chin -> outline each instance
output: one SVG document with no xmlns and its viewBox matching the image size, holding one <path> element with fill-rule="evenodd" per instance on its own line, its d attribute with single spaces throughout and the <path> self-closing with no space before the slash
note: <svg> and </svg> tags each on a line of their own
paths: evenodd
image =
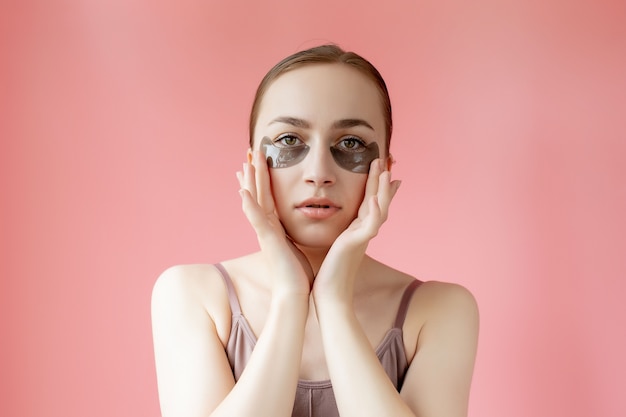
<svg viewBox="0 0 626 417">
<path fill-rule="evenodd" d="M 318 228 L 318 230 L 304 230 L 300 228 L 293 233 L 288 231 L 290 237 L 298 247 L 320 250 L 328 250 L 332 245 L 343 230 L 323 230 L 322 228 Z"/>
</svg>

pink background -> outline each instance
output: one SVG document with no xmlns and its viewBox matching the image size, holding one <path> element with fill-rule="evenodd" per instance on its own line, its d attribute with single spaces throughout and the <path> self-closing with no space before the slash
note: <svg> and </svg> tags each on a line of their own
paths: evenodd
<svg viewBox="0 0 626 417">
<path fill-rule="evenodd" d="M 0 416 L 154 416 L 159 414 L 152 352 L 149 305 L 152 284 L 162 269 L 177 263 L 214 262 L 256 249 L 255 240 L 240 211 L 235 174 L 246 154 L 248 113 L 254 88 L 267 69 L 284 55 L 328 40 L 370 57 L 388 80 L 396 115 L 392 151 L 398 160 L 394 175 L 404 180 L 387 225 L 371 247 L 372 255 L 418 277 L 462 283 L 474 293 L 481 307 L 482 329 L 470 407 L 470 416 L 626 416 L 626 283 L 626 2 L 513 0 L 383 2 L 370 8 L 357 1 L 205 1 L 151 2 L 130 1 L 28 0 L 2 3 L 0 14 L 0 185 L 2 192 L 0 224 Z"/>
</svg>

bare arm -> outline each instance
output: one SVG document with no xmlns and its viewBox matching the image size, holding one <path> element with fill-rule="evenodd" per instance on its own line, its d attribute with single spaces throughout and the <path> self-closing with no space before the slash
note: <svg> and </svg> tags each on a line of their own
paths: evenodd
<svg viewBox="0 0 626 417">
<path fill-rule="evenodd" d="M 218 337 L 214 324 L 206 310 L 200 295 L 203 288 L 198 277 L 201 272 L 198 267 L 185 266 L 170 268 L 161 275 L 154 286 L 152 296 L 152 323 L 158 387 L 162 413 L 164 417 L 177 416 L 186 417 L 207 416 L 228 393 L 234 384 L 233 376 L 224 354 L 224 349 Z"/>
<path fill-rule="evenodd" d="M 400 184 L 396 181 L 391 181 L 390 172 L 383 170 L 384 166 L 381 160 L 376 160 L 371 165 L 365 191 L 365 196 L 357 217 L 346 230 L 336 240 L 326 256 L 314 283 L 313 290 L 316 312 L 320 326 L 325 355 L 339 411 L 342 416 L 413 416 L 413 412 L 402 399 L 388 377 L 355 315 L 353 305 L 354 281 L 358 268 L 362 261 L 370 239 L 374 237 L 386 219 L 390 203 Z"/>
<path fill-rule="evenodd" d="M 398 417 L 415 415 L 396 390 L 381 364 L 375 352 L 356 318 L 352 309 L 341 302 L 327 300 L 316 304 L 317 314 L 322 332 L 325 354 L 338 408 L 342 417 L 347 416 L 361 417 L 376 416 L 391 416 Z"/>
<path fill-rule="evenodd" d="M 267 416 L 290 416 L 292 411 L 302 347 L 304 322 L 306 318 L 308 298 L 300 300 L 296 297 L 275 297 L 272 302 L 266 323 L 241 378 L 236 384 L 221 341 L 214 323 L 198 294 L 198 277 L 192 276 L 200 271 L 191 271 L 178 267 L 166 271 L 158 280 L 153 292 L 152 310 L 154 342 L 159 392 L 163 417 L 195 417 L 244 415 Z M 214 283 L 221 284 L 219 277 Z"/>
<path fill-rule="evenodd" d="M 399 184 L 391 181 L 389 171 L 382 171 L 382 164 L 372 164 L 366 187 L 365 197 L 357 218 L 332 246 L 315 280 L 313 292 L 327 362 L 339 411 L 342 416 L 376 416 L 463 417 L 467 415 L 467 404 L 475 354 L 478 325 L 476 304 L 471 294 L 461 287 L 447 284 L 424 284 L 418 293 L 428 292 L 428 304 L 415 355 L 399 394 L 388 377 L 355 315 L 352 303 L 355 275 L 368 243 L 386 219 L 389 206 Z"/>
<path fill-rule="evenodd" d="M 216 324 L 210 313 L 218 305 L 226 299 L 223 286 L 219 287 L 214 283 L 208 289 L 197 284 L 203 280 L 174 269 L 160 277 L 154 289 L 152 307 L 155 350 L 161 407 L 164 417 L 248 416 L 288 417 L 292 413 L 300 365 L 310 290 L 310 268 L 306 268 L 285 235 L 281 224 L 275 214 L 265 159 L 258 151 L 255 156 L 255 166 L 245 163 L 243 172 L 239 172 L 243 210 L 256 232 L 267 269 L 266 274 L 271 281 L 272 295 L 267 318 L 254 350 L 239 380 L 235 383 Z M 221 298 L 214 295 L 207 300 L 202 295 L 221 291 Z"/>
<path fill-rule="evenodd" d="M 469 395 L 477 347 L 479 324 L 479 316 L 476 301 L 470 292 L 458 285 L 435 282 L 423 283 L 415 296 L 414 303 L 427 312 L 427 318 L 420 331 L 416 353 L 409 368 L 401 393 L 402 397 L 416 413 L 419 417 L 466 417 L 468 412 Z"/>
<path fill-rule="evenodd" d="M 478 334 L 478 314 L 475 300 L 469 292 L 460 286 L 438 283 L 425 283 L 419 290 L 419 308 L 424 307 L 420 301 L 430 297 L 426 321 L 421 330 L 416 353 L 407 372 L 401 392 L 398 393 L 385 372 L 351 308 L 338 300 L 325 300 L 317 309 L 323 336 L 327 361 L 338 405 L 342 416 L 377 416 L 466 417 Z"/>
</svg>

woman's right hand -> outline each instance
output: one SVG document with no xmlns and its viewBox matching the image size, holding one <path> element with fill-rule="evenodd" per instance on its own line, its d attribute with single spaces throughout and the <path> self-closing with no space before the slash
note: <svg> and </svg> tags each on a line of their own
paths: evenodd
<svg viewBox="0 0 626 417">
<path fill-rule="evenodd" d="M 309 294 L 313 279 L 313 271 L 306 257 L 292 242 L 286 234 L 284 228 L 276 214 L 274 200 L 271 190 L 269 170 L 265 157 L 260 150 L 254 150 L 252 154 L 252 161 L 243 163 L 243 170 L 237 172 L 242 200 L 242 208 L 249 222 L 255 231 L 262 252 L 264 256 L 273 281 L 272 294 L 284 291 L 288 293 Z"/>
</svg>

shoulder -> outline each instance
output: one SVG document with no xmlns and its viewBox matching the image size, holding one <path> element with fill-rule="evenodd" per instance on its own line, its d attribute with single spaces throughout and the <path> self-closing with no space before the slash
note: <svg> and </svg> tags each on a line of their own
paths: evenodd
<svg viewBox="0 0 626 417">
<path fill-rule="evenodd" d="M 458 284 L 435 281 L 428 281 L 422 283 L 416 291 L 411 302 L 411 311 L 413 316 L 419 317 L 423 326 L 433 323 L 449 322 L 452 324 L 457 323 L 462 326 L 475 325 L 477 328 L 479 317 L 478 305 L 475 298 L 471 292 L 463 286 Z"/>
<path fill-rule="evenodd" d="M 428 281 L 421 284 L 415 294 L 414 298 L 414 302 L 418 303 L 421 307 L 430 310 L 434 313 L 445 311 L 457 311 L 468 313 L 478 313 L 478 308 L 477 303 L 472 293 L 466 288 L 458 284 L 435 281 Z"/>
<path fill-rule="evenodd" d="M 410 302 L 404 327 L 406 337 L 405 341 L 407 350 L 411 357 L 419 349 L 423 348 L 427 345 L 436 344 L 443 340 L 460 340 L 470 345 L 475 344 L 478 336 L 479 318 L 478 306 L 475 298 L 469 290 L 458 284 L 434 281 L 425 281 L 415 291 Z"/>
<path fill-rule="evenodd" d="M 478 314 L 478 307 L 474 296 L 468 289 L 458 284 L 436 281 L 422 281 L 411 275 L 369 258 L 364 267 L 372 276 L 376 277 L 374 287 L 388 289 L 398 292 L 404 291 L 408 285 L 415 281 L 420 283 L 412 296 L 409 313 L 415 316 L 420 316 L 425 320 L 430 317 L 442 314 L 454 314 L 455 311 L 464 315 L 469 314 Z"/>
<path fill-rule="evenodd" d="M 153 300 L 183 298 L 189 300 L 194 299 L 199 301 L 218 284 L 220 275 L 214 265 L 206 264 L 191 264 L 187 265 L 178 265 L 170 267 L 161 273 L 157 279 L 154 285 L 152 294 Z"/>
<path fill-rule="evenodd" d="M 195 321 L 203 321 L 208 318 L 212 321 L 221 337 L 225 335 L 230 325 L 230 309 L 227 290 L 220 273 L 214 265 L 208 264 L 174 265 L 161 273 L 153 286 L 151 302 L 153 321 L 158 317 L 177 322 L 181 325 Z"/>
<path fill-rule="evenodd" d="M 411 302 L 409 313 L 412 320 L 419 327 L 418 346 L 432 340 L 437 340 L 455 338 L 459 338 L 470 344 L 474 344 L 478 336 L 479 320 L 479 310 L 475 297 L 468 289 L 458 284 L 434 281 L 428 281 L 421 284 L 415 293 Z"/>
<path fill-rule="evenodd" d="M 385 293 L 390 292 L 400 296 L 407 286 L 417 279 L 413 276 L 392 267 L 373 258 L 366 256 L 362 265 L 360 275 L 366 278 L 368 293 L 379 291 Z"/>
<path fill-rule="evenodd" d="M 479 319 L 477 302 L 471 292 L 461 285 L 441 282 L 429 281 L 424 283 L 415 291 L 406 321 L 411 323 L 411 339 L 404 341 L 410 365 L 403 384 L 402 395 L 411 408 L 425 415 L 467 415 L 467 406 L 477 348 Z M 440 400 L 447 397 L 447 401 Z"/>
</svg>

